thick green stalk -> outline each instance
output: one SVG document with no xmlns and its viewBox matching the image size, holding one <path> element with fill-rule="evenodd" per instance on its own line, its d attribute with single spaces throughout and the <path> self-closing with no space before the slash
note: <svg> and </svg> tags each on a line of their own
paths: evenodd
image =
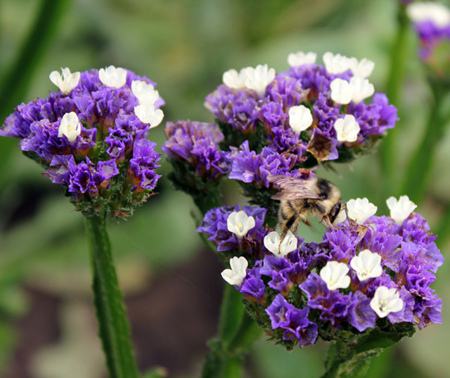
<svg viewBox="0 0 450 378">
<path fill-rule="evenodd" d="M 394 42 L 391 48 L 389 69 L 386 87 L 387 95 L 391 103 L 398 107 L 405 71 L 406 62 L 408 57 L 409 47 L 408 39 L 409 31 L 409 20 L 406 13 L 406 7 L 399 2 L 397 18 L 397 30 Z M 399 124 L 397 124 L 395 128 L 390 130 L 380 146 L 380 161 L 383 177 L 387 185 L 392 185 L 393 177 L 396 165 L 395 164 L 396 150 L 395 143 L 397 139 Z"/>
<path fill-rule="evenodd" d="M 260 336 L 261 331 L 254 320 L 248 315 L 242 303 L 242 295 L 231 286 L 226 285 L 224 291 L 219 323 L 219 334 L 217 338 L 210 341 L 209 344 L 210 349 L 203 367 L 202 378 L 241 378 L 243 375 L 243 364 L 245 355 L 251 345 Z"/>
<path fill-rule="evenodd" d="M 90 244 L 91 259 L 93 272 L 93 293 L 99 327 L 99 333 L 106 358 L 110 378 L 139 378 L 137 365 L 134 357 L 129 327 L 122 295 L 120 289 L 111 251 L 109 239 L 107 234 L 105 217 L 99 216 L 86 218 L 86 229 Z"/>
<path fill-rule="evenodd" d="M 424 132 L 424 136 L 414 152 L 406 170 L 405 180 L 402 187 L 402 193 L 408 193 L 412 200 L 418 203 L 422 200 L 427 188 L 427 186 L 434 160 L 437 146 L 444 136 L 445 128 L 448 119 L 443 113 L 445 110 L 445 89 L 437 85 L 432 86 L 433 96 L 432 103 L 426 126 Z"/>
</svg>

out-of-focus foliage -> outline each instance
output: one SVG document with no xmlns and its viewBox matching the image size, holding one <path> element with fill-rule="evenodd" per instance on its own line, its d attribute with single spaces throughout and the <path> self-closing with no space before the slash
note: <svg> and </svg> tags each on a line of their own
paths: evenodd
<svg viewBox="0 0 450 378">
<path fill-rule="evenodd" d="M 78 71 L 112 64 L 125 67 L 155 79 L 167 104 L 165 111 L 167 120 L 188 119 L 211 120 L 203 105 L 203 98 L 218 84 L 225 69 L 266 62 L 278 69 L 287 67 L 286 57 L 289 52 L 297 50 L 324 52 L 328 50 L 371 59 L 377 63 L 373 79 L 376 87 L 382 89 L 387 70 L 389 46 L 394 30 L 396 0 L 367 1 L 363 0 L 229 0 L 184 0 L 178 1 L 102 0 L 98 1 L 74 0 L 58 32 L 29 84 L 30 89 L 23 101 L 47 94 L 52 88 L 47 73 L 64 65 Z M 0 370 L 13 350 L 15 329 L 12 325 L 15 318 L 26 311 L 27 301 L 21 289 L 24 283 L 62 292 L 85 292 L 89 283 L 89 266 L 81 218 L 60 191 L 40 176 L 39 167 L 21 156 L 13 141 L 1 138 L 0 143 Z M 159 194 L 127 222 L 110 228 L 115 257 L 120 261 L 122 282 L 130 290 L 141 285 L 142 277 L 160 272 L 192 257 L 201 246 L 190 213 L 194 207 L 186 195 L 174 191 L 164 179 Z M 444 325 L 424 330 L 402 344 L 394 356 L 386 354 L 372 366 L 370 377 L 408 377 L 413 370 L 415 377 L 449 377 L 447 337 L 450 332 L 450 314 L 444 311 Z M 419 136 L 427 114 L 429 94 L 421 67 L 412 48 L 399 112 L 403 126 L 399 138 L 401 165 L 397 169 L 401 172 Z M 322 371 L 323 345 L 290 353 L 261 340 L 251 358 L 252 377 L 318 376 Z M 31 0 L 3 0 L 0 14 L 0 76 L 13 60 L 37 10 L 38 2 Z M 342 189 L 344 197 L 366 196 L 380 204 L 382 172 L 378 171 L 377 158 L 374 153 L 334 172 L 323 172 Z M 419 207 L 430 220 L 435 219 L 450 200 L 448 166 L 450 158 L 450 132 L 441 143 L 433 173 L 429 199 Z M 49 360 L 70 358 L 78 341 L 66 333 L 65 343 L 41 353 L 35 363 L 38 378 L 48 373 Z M 450 301 L 450 276 L 441 274 L 438 290 L 444 301 L 444 309 Z M 320 225 L 315 225 L 312 230 L 300 229 L 307 239 L 320 238 Z M 160 144 L 163 140 L 163 127 L 158 127 L 150 137 Z M 58 378 L 71 377 L 62 371 Z M 162 165 L 163 176 L 168 170 L 167 165 Z"/>
</svg>

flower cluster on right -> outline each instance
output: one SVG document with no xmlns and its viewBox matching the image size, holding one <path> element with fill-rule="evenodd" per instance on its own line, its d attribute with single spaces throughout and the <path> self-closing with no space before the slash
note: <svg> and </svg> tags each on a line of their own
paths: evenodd
<svg viewBox="0 0 450 378">
<path fill-rule="evenodd" d="M 391 216 L 375 216 L 377 208 L 365 198 L 347 201 L 347 218 L 335 227 L 326 229 L 321 242 L 306 242 L 289 232 L 284 239 L 272 228 L 265 223 L 266 210 L 255 206 L 238 207 L 223 207 L 210 210 L 205 216 L 199 231 L 205 234 L 216 246 L 218 252 L 229 258 L 230 268 L 222 271 L 222 278 L 243 294 L 247 309 L 272 338 L 289 348 L 313 344 L 320 338 L 330 340 L 338 338 L 341 330 L 358 334 L 376 329 L 389 330 L 397 326 L 424 327 L 431 323 L 441 323 L 441 300 L 430 286 L 435 280 L 437 270 L 444 261 L 427 222 L 422 216 L 414 211 L 416 207 L 405 195 L 398 199 L 391 197 L 387 202 Z"/>
</svg>

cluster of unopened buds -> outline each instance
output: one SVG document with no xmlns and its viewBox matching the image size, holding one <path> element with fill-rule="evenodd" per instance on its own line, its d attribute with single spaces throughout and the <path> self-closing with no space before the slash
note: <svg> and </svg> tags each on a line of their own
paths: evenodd
<svg viewBox="0 0 450 378">
<path fill-rule="evenodd" d="M 46 175 L 55 183 L 63 186 L 77 208 L 87 215 L 96 215 L 105 211 L 116 217 L 126 217 L 132 212 L 133 208 L 143 203 L 153 191 L 160 176 L 155 171 L 158 166 L 159 154 L 154 150 L 155 144 L 147 139 L 149 130 L 161 123 L 164 114 L 160 108 L 164 103 L 155 87 L 155 83 L 145 77 L 141 77 L 126 69 L 110 66 L 103 69 L 72 73 L 68 68 L 51 72 L 49 79 L 60 91 L 53 92 L 46 98 L 38 99 L 18 106 L 13 114 L 6 119 L 4 128 L 0 130 L 0 135 L 20 138 L 23 152 L 44 166 Z"/>
<path fill-rule="evenodd" d="M 430 287 L 443 260 L 427 223 L 415 210 L 416 206 L 406 195 L 397 199 L 392 197 L 387 200 L 390 216 L 376 216 L 377 207 L 364 198 L 347 201 L 346 216 L 339 224 L 325 230 L 322 242 L 306 242 L 289 231 L 284 238 L 265 223 L 266 210 L 256 207 L 225 207 L 213 209 L 207 213 L 199 230 L 216 246 L 217 250 L 229 259 L 230 268 L 222 272 L 223 279 L 242 293 L 249 312 L 275 340 L 290 348 L 296 345 L 303 346 L 315 343 L 319 336 L 326 340 L 338 339 L 340 331 L 349 331 L 359 335 L 375 328 L 387 330 L 398 325 L 422 328 L 431 323 L 439 323 L 441 319 L 441 301 Z"/>
</svg>

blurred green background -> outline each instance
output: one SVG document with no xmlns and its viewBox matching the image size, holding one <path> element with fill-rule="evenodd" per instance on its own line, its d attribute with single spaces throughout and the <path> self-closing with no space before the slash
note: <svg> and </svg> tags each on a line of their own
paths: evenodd
<svg viewBox="0 0 450 378">
<path fill-rule="evenodd" d="M 280 70 L 287 68 L 287 53 L 299 50 L 324 52 L 328 50 L 375 60 L 376 68 L 372 79 L 377 89 L 384 90 L 388 67 L 390 47 L 395 33 L 396 0 L 178 0 L 99 0 L 72 0 L 58 15 L 48 14 L 44 21 L 50 24 L 60 17 L 58 24 L 48 33 L 47 43 L 36 46 L 39 50 L 19 65 L 15 63 L 44 1 L 28 0 L 2 0 L 0 4 L 0 77 L 2 100 L 27 101 L 54 90 L 47 76 L 51 70 L 66 66 L 76 71 L 113 64 L 131 69 L 156 81 L 166 102 L 166 120 L 184 119 L 213 120 L 203 106 L 203 98 L 218 85 L 223 71 L 229 68 L 266 63 Z M 96 323 L 91 309 L 89 263 L 81 219 L 59 189 L 42 177 L 38 166 L 20 154 L 15 141 L 2 138 L 0 142 L 0 376 L 10 378 L 97 378 L 105 376 L 103 359 L 96 336 Z M 110 227 L 113 246 L 127 300 L 139 362 L 142 369 L 157 365 L 168 367 L 170 377 L 198 377 L 207 339 L 214 335 L 221 290 L 220 266 L 211 252 L 206 251 L 195 232 L 195 222 L 191 216 L 194 206 L 185 194 L 176 191 L 163 179 L 159 188 L 160 194 L 139 210 L 131 220 Z M 447 305 L 450 301 L 450 276 L 447 264 L 442 267 L 436 288 L 443 299 L 444 324 L 421 331 L 375 361 L 368 377 L 450 377 L 449 351 L 450 321 Z M 407 69 L 399 107 L 402 128 L 397 136 L 398 179 L 421 134 L 429 105 L 430 95 L 422 68 L 416 57 L 416 41 L 410 32 Z M 321 373 L 326 345 L 318 345 L 290 353 L 261 339 L 248 358 L 248 376 L 258 378 L 318 377 Z M 377 154 L 369 155 L 334 172 L 325 172 L 341 189 L 345 198 L 365 196 L 382 206 L 383 173 L 379 169 Z M 430 221 L 434 229 L 450 204 L 450 179 L 448 164 L 450 160 L 450 138 L 448 134 L 439 146 L 426 199 L 418 208 Z M 163 143 L 163 126 L 152 131 L 151 139 Z M 308 238 L 318 238 L 321 230 L 317 225 L 313 230 L 303 230 Z M 12 82 L 5 79 L 13 64 L 15 72 Z M 167 174 L 170 167 L 164 162 L 160 172 Z M 4 102 L 1 106 L 8 114 L 13 109 Z M 445 243 L 441 247 L 446 257 L 449 244 Z"/>
</svg>

